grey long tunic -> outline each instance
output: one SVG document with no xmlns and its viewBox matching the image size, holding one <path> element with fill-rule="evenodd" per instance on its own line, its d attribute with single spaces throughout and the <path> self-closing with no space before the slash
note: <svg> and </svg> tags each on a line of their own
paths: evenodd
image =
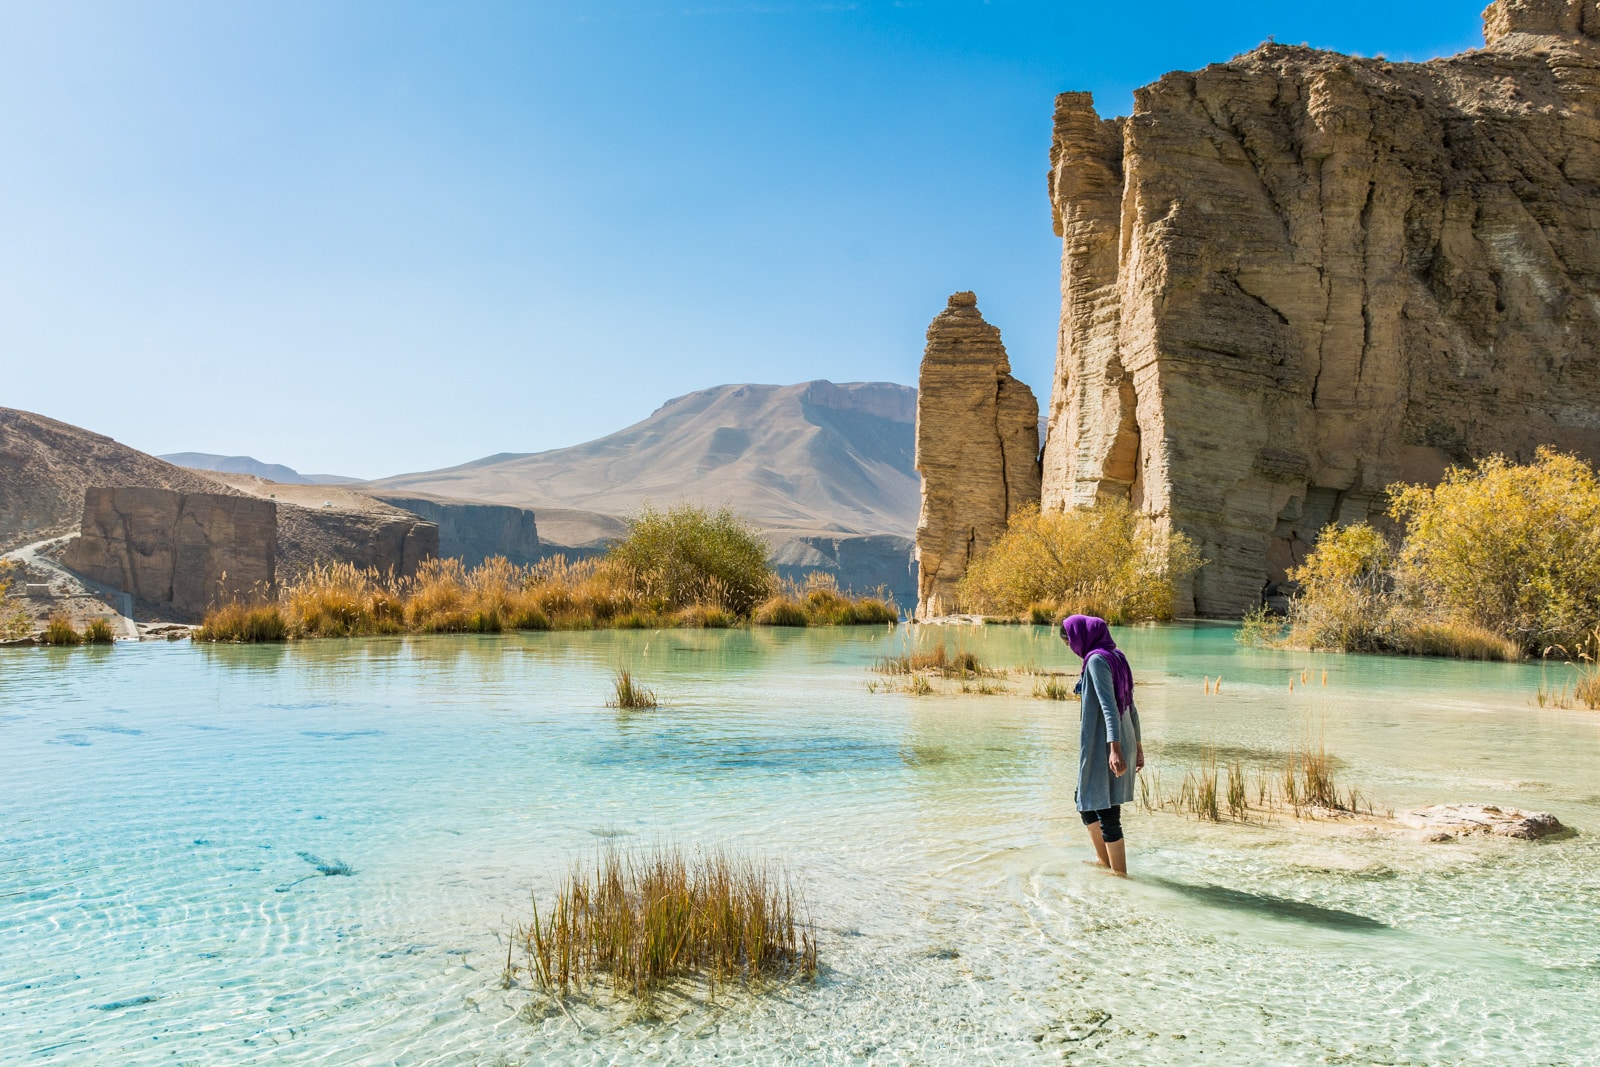
<svg viewBox="0 0 1600 1067">
<path fill-rule="evenodd" d="M 1135 766 L 1140 737 L 1139 717 L 1135 705 L 1118 714 L 1111 666 L 1104 656 L 1091 656 L 1075 690 L 1081 694 L 1080 759 L 1077 793 L 1077 810 L 1082 811 L 1104 810 L 1113 806 L 1132 802 L 1135 796 Z M 1109 743 L 1119 741 L 1129 770 L 1121 777 L 1112 777 L 1109 767 Z"/>
</svg>

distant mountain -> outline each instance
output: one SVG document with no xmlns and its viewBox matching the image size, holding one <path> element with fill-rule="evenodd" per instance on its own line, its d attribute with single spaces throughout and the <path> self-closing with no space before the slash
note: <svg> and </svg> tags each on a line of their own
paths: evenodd
<svg viewBox="0 0 1600 1067">
<path fill-rule="evenodd" d="M 157 457 L 177 466 L 206 471 L 252 475 L 270 481 L 286 484 L 323 485 L 352 483 L 359 480 L 341 476 L 317 474 L 304 475 L 285 465 L 264 463 L 248 456 L 229 456 L 192 452 L 182 452 Z"/>
<path fill-rule="evenodd" d="M 710 506 L 728 505 L 760 527 L 778 532 L 913 535 L 920 504 L 920 484 L 913 467 L 916 390 L 899 384 L 812 382 L 795 385 L 725 385 L 674 398 L 637 424 L 586 444 L 534 454 L 501 454 L 442 470 L 401 475 L 363 484 L 373 494 L 421 493 L 534 508 L 543 529 L 545 509 L 559 508 L 610 515 L 628 515 L 646 502 L 664 506 L 686 500 Z"/>
</svg>

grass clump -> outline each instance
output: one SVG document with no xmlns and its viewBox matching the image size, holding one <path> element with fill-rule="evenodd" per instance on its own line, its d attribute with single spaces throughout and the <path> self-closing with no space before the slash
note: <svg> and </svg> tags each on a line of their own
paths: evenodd
<svg viewBox="0 0 1600 1067">
<path fill-rule="evenodd" d="M 974 653 L 963 649 L 951 650 L 942 641 L 929 648 L 908 650 L 900 656 L 881 657 L 875 661 L 873 669 L 880 673 L 891 675 L 906 675 L 929 673 L 948 678 L 974 677 L 985 673 L 996 675 L 1003 672 L 989 670 L 983 667 Z"/>
<path fill-rule="evenodd" d="M 0 560 L 0 640 L 13 640 L 25 637 L 31 629 L 27 610 L 15 601 L 12 591 L 15 580 L 16 565 L 14 561 Z"/>
<path fill-rule="evenodd" d="M 892 597 L 881 589 L 874 595 L 852 596 L 840 591 L 835 575 L 818 570 L 808 575 L 804 584 L 786 582 L 754 611 L 754 621 L 761 625 L 790 627 L 892 624 L 899 622 L 899 614 Z"/>
<path fill-rule="evenodd" d="M 804 627 L 809 625 L 809 619 L 802 603 L 793 597 L 780 594 L 771 598 L 759 607 L 754 616 L 755 621 L 761 625 L 783 627 Z"/>
<path fill-rule="evenodd" d="M 211 642 L 242 643 L 265 643 L 286 641 L 289 636 L 289 627 L 279 607 L 274 604 L 252 605 L 233 602 L 207 613 L 203 623 L 194 633 L 195 640 Z"/>
<path fill-rule="evenodd" d="M 1035 698 L 1056 701 L 1065 701 L 1073 699 L 1076 695 L 1073 691 L 1073 687 L 1067 683 L 1064 679 L 1056 677 L 1049 677 L 1040 683 L 1036 683 L 1032 694 Z"/>
<path fill-rule="evenodd" d="M 874 672 L 890 676 L 893 680 L 883 684 L 886 690 L 904 692 L 914 695 L 928 695 L 937 691 L 932 679 L 949 679 L 959 682 L 961 692 L 995 696 L 1009 691 L 997 681 L 1009 673 L 1004 669 L 985 667 L 974 653 L 961 648 L 952 649 L 941 641 L 929 647 L 909 647 L 902 655 L 878 657 L 871 668 Z M 869 691 L 878 692 L 878 684 L 869 684 Z"/>
<path fill-rule="evenodd" d="M 406 627 L 406 613 L 396 577 L 346 563 L 315 566 L 283 589 L 277 602 L 294 637 L 344 637 L 403 632 Z M 202 630 L 212 621 L 208 615 Z"/>
<path fill-rule="evenodd" d="M 749 526 L 725 510 L 713 513 L 685 505 L 667 512 L 646 511 L 633 522 L 629 536 L 602 557 L 571 561 L 559 555 L 520 567 L 499 556 L 467 569 L 459 559 L 426 560 L 410 578 L 344 563 L 315 566 L 282 587 L 272 605 L 282 621 L 281 633 L 250 605 L 234 602 L 213 609 L 195 635 L 198 640 L 231 641 L 417 633 L 453 633 L 667 627 L 724 628 L 749 622 L 770 625 L 842 625 L 898 621 L 898 612 L 886 596 L 854 597 L 840 592 L 830 575 L 813 575 L 806 585 L 781 589 L 765 561 L 765 545 Z"/>
<path fill-rule="evenodd" d="M 38 638 L 41 644 L 67 647 L 81 645 L 84 641 L 84 635 L 77 630 L 63 613 L 49 617 L 45 628 Z"/>
<path fill-rule="evenodd" d="M 522 946 L 531 978 L 543 992 L 562 999 L 604 980 L 613 993 L 646 1002 L 677 980 L 702 979 L 714 989 L 733 982 L 757 989 L 784 978 L 813 979 L 817 970 L 817 943 L 798 891 L 785 871 L 755 859 L 718 849 L 688 855 L 675 847 L 628 853 L 607 847 L 591 864 L 576 863 L 543 911 L 535 894 L 533 922 L 514 931 L 514 943 Z"/>
<path fill-rule="evenodd" d="M 114 644 L 115 634 L 107 618 L 100 617 L 92 620 L 86 625 L 82 635 L 85 644 L 106 645 Z"/>
<path fill-rule="evenodd" d="M 1026 617 L 1035 622 L 1049 622 L 1071 613 L 1095 614 L 1114 623 L 1172 619 L 1178 584 L 1194 573 L 1204 562 L 1186 535 L 1167 529 L 1124 502 L 1107 502 L 1087 508 L 1046 512 L 1033 505 L 1014 514 L 1005 533 L 972 563 L 957 590 L 962 609 L 980 614 Z"/>
<path fill-rule="evenodd" d="M 1322 743 L 1303 741 L 1275 761 L 1265 760 L 1252 775 L 1243 760 L 1236 759 L 1220 766 L 1214 746 L 1203 747 L 1199 766 L 1188 771 L 1174 794 L 1163 789 L 1159 772 L 1152 769 L 1139 778 L 1140 805 L 1148 810 L 1178 811 L 1213 823 L 1228 818 L 1242 823 L 1287 812 L 1297 818 L 1311 818 L 1321 814 L 1378 814 L 1357 789 L 1342 787 L 1336 779 L 1335 762 Z"/>
<path fill-rule="evenodd" d="M 614 680 L 614 696 L 607 702 L 607 706 L 623 710 L 644 710 L 658 708 L 659 700 L 655 691 L 640 684 L 633 679 L 630 671 L 623 669 L 618 672 Z"/>
<path fill-rule="evenodd" d="M 1570 664 L 1576 675 L 1558 689 L 1541 684 L 1538 691 L 1537 702 L 1540 707 L 1572 708 L 1580 704 L 1591 710 L 1600 710 L 1600 628 L 1596 628 L 1583 647 L 1578 649 L 1574 658 L 1576 662 Z"/>
</svg>

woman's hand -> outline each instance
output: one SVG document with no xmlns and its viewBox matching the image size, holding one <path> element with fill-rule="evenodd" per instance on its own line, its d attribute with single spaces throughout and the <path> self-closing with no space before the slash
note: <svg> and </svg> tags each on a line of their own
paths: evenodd
<svg viewBox="0 0 1600 1067">
<path fill-rule="evenodd" d="M 1109 767 L 1114 777 L 1120 777 L 1126 774 L 1128 769 L 1123 754 L 1120 742 L 1111 742 L 1109 746 Z"/>
<path fill-rule="evenodd" d="M 1145 757 L 1141 741 L 1137 746 L 1135 770 L 1143 770 L 1145 766 Z"/>
</svg>

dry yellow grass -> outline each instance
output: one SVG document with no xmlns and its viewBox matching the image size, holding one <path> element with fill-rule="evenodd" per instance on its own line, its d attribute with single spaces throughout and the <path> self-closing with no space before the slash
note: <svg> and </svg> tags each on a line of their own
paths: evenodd
<svg viewBox="0 0 1600 1067">
<path fill-rule="evenodd" d="M 210 642 L 243 643 L 286 641 L 288 635 L 288 625 L 281 610 L 276 604 L 250 605 L 233 602 L 208 613 L 202 626 L 195 631 L 195 639 Z"/>
<path fill-rule="evenodd" d="M 657 708 L 659 704 L 657 693 L 634 680 L 629 670 L 623 669 L 618 672 L 614 681 L 614 696 L 606 705 L 621 710 L 645 710 Z"/>
<path fill-rule="evenodd" d="M 1377 813 L 1358 789 L 1341 787 L 1336 778 L 1333 760 L 1322 744 L 1305 741 L 1284 755 L 1275 766 L 1262 766 L 1252 776 L 1241 760 L 1232 761 L 1220 769 L 1214 748 L 1203 750 L 1200 767 L 1187 771 L 1175 794 L 1164 791 L 1159 772 L 1152 768 L 1139 777 L 1140 805 L 1146 809 L 1182 812 L 1215 823 L 1226 817 L 1245 823 L 1256 817 L 1290 812 L 1297 818 L 1312 817 L 1318 810 L 1372 815 Z"/>
<path fill-rule="evenodd" d="M 108 619 L 102 617 L 91 620 L 85 627 L 82 636 L 86 644 L 109 645 L 114 643 L 115 635 Z"/>
<path fill-rule="evenodd" d="M 533 922 L 515 931 L 514 942 L 522 946 L 531 978 L 545 993 L 564 998 L 605 977 L 614 993 L 646 1001 L 673 981 L 700 977 L 715 987 L 731 982 L 759 988 L 781 977 L 814 978 L 817 968 L 817 943 L 798 891 L 785 870 L 720 848 L 688 855 L 678 848 L 666 848 L 630 853 L 607 847 L 590 864 L 576 863 L 550 903 L 542 910 L 535 895 Z"/>
<path fill-rule="evenodd" d="M 84 636 L 76 629 L 65 615 L 58 614 L 49 618 L 39 640 L 42 644 L 57 646 L 75 646 L 84 643 Z"/>
<path fill-rule="evenodd" d="M 722 583 L 712 575 L 697 586 L 704 598 L 683 604 L 666 599 L 638 582 L 636 571 L 605 558 L 576 560 L 557 555 L 530 566 L 517 566 L 499 556 L 469 570 L 458 559 L 426 560 L 411 579 L 343 563 L 318 566 L 282 587 L 275 602 L 264 606 L 230 602 L 209 612 L 195 639 L 211 641 L 258 641 L 410 633 L 493 633 L 517 630 L 684 627 L 725 628 L 748 621 L 766 625 L 835 625 L 897 621 L 893 604 L 879 597 L 854 598 L 840 593 L 827 575 L 777 596 L 748 615 L 738 614 Z"/>
</svg>

